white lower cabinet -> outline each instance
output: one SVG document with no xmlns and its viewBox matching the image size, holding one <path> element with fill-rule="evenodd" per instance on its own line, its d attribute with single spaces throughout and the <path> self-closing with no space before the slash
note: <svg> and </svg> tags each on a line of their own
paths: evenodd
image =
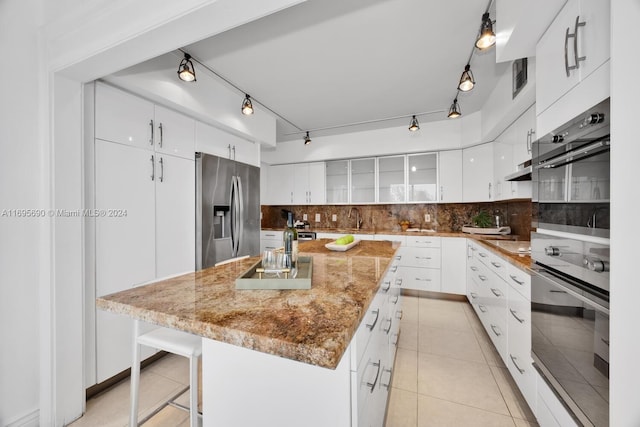
<svg viewBox="0 0 640 427">
<path fill-rule="evenodd" d="M 441 237 L 441 291 L 447 293 L 461 295 L 465 295 L 466 291 L 466 271 L 463 267 L 466 262 L 466 238 L 460 237 Z"/>
<path fill-rule="evenodd" d="M 261 230 L 260 237 L 260 243 L 261 253 L 266 250 L 274 250 L 283 246 L 283 231 L 265 230 Z"/>
<path fill-rule="evenodd" d="M 203 427 L 265 425 L 265 419 L 271 425 L 282 427 L 298 427 L 302 425 L 310 427 L 383 427 L 391 382 L 401 314 L 400 286 L 396 279 L 396 259 L 380 281 L 379 289 L 336 369 L 328 369 L 208 339 L 203 339 Z M 246 402 L 252 402 L 251 410 L 247 410 Z"/>
<path fill-rule="evenodd" d="M 417 236 L 411 235 L 406 237 L 406 246 L 402 246 L 398 251 L 399 261 L 397 274 L 402 283 L 402 288 L 415 290 L 441 292 L 441 280 L 440 276 L 441 258 L 441 252 L 440 247 L 441 241 L 441 237 L 435 236 Z"/>
</svg>

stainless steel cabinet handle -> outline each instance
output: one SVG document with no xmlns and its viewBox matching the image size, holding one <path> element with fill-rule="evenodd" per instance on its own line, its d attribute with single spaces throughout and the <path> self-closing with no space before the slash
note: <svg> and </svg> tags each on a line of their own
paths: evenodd
<svg viewBox="0 0 640 427">
<path fill-rule="evenodd" d="M 401 319 L 403 318 L 403 310 L 398 310 L 396 313 L 396 318 Z"/>
<path fill-rule="evenodd" d="M 533 139 L 535 132 L 536 131 L 532 129 L 528 132 L 527 145 L 527 151 L 530 155 L 532 152 L 532 145 Z"/>
<path fill-rule="evenodd" d="M 163 158 L 161 157 L 159 161 L 160 165 L 160 174 L 159 181 L 162 183 L 164 179 L 164 167 Z"/>
<path fill-rule="evenodd" d="M 478 269 L 476 266 L 471 266 L 470 269 L 475 272 L 479 270 Z"/>
<path fill-rule="evenodd" d="M 235 144 L 232 149 L 233 153 L 233 160 L 236 160 L 236 149 Z"/>
<path fill-rule="evenodd" d="M 492 185 L 490 182 L 488 185 L 488 198 L 491 199 L 492 197 Z"/>
<path fill-rule="evenodd" d="M 484 258 L 487 257 L 487 254 L 482 252 L 479 252 L 479 256 Z"/>
<path fill-rule="evenodd" d="M 394 273 L 397 271 L 398 266 L 396 266 L 398 265 L 394 266 L 391 268 L 391 272 Z"/>
<path fill-rule="evenodd" d="M 430 282 L 431 280 L 432 279 L 419 278 L 415 278 L 416 281 L 423 281 Z"/>
<path fill-rule="evenodd" d="M 392 322 L 393 318 L 389 318 L 388 321 L 389 323 L 388 328 L 384 329 L 385 333 L 388 334 L 389 334 L 390 331 L 392 327 Z"/>
<path fill-rule="evenodd" d="M 390 289 L 391 285 L 391 281 L 389 280 L 390 281 L 385 281 L 384 284 L 388 285 L 385 287 L 380 288 L 385 292 L 386 292 Z"/>
<path fill-rule="evenodd" d="M 477 294 L 473 292 L 470 292 L 470 297 L 471 295 L 472 299 L 476 299 L 477 298 Z"/>
<path fill-rule="evenodd" d="M 520 374 L 524 374 L 525 372 L 525 370 L 521 369 L 518 365 L 516 361 L 517 358 L 510 354 L 510 358 L 512 362 Z"/>
<path fill-rule="evenodd" d="M 153 120 L 150 120 L 149 127 L 150 125 L 150 140 L 149 138 L 150 145 L 153 145 L 154 143 L 154 124 Z"/>
<path fill-rule="evenodd" d="M 416 259 L 421 259 L 428 260 L 432 259 L 431 257 L 419 256 L 415 256 Z"/>
<path fill-rule="evenodd" d="M 500 291 L 494 288 L 491 288 L 491 291 L 495 296 L 500 297 L 503 295 Z"/>
<path fill-rule="evenodd" d="M 162 147 L 163 145 L 163 126 L 161 122 L 159 125 L 159 132 L 160 136 L 159 147 Z"/>
<path fill-rule="evenodd" d="M 515 282 L 520 285 L 524 285 L 526 283 L 523 281 L 518 280 L 517 276 L 513 275 L 509 275 L 510 278 Z"/>
<path fill-rule="evenodd" d="M 155 162 L 154 155 L 151 155 L 151 156 L 150 160 L 152 165 L 152 169 L 151 180 L 154 181 L 155 179 Z"/>
<path fill-rule="evenodd" d="M 387 372 L 390 374 L 389 377 L 389 383 L 385 384 L 381 381 L 381 386 L 385 387 L 388 391 L 390 386 L 392 376 L 391 373 L 392 373 L 392 369 L 386 368 L 388 369 L 384 369 L 383 372 Z"/>
<path fill-rule="evenodd" d="M 274 234 L 265 234 L 266 237 L 276 237 L 276 235 Z"/>
<path fill-rule="evenodd" d="M 570 71 L 579 69 L 579 62 L 584 61 L 587 57 L 579 57 L 578 50 L 578 28 L 586 25 L 586 22 L 579 22 L 579 16 L 577 16 L 575 21 L 574 32 L 573 34 L 569 33 L 570 29 L 571 28 L 567 27 L 565 35 L 564 55 L 565 57 L 565 69 L 567 77 L 570 77 Z M 569 66 L 568 51 L 568 44 L 569 38 L 573 38 L 574 52 L 574 59 L 575 65 Z"/>
<path fill-rule="evenodd" d="M 491 264 L 495 267 L 498 268 L 502 268 L 502 265 L 496 262 L 492 261 L 491 260 Z"/>
<path fill-rule="evenodd" d="M 231 156 L 231 146 L 229 143 L 228 148 L 228 157 L 229 159 L 233 158 Z"/>
<path fill-rule="evenodd" d="M 396 278 L 396 285 L 399 287 L 403 286 L 402 285 L 403 280 L 402 278 L 398 278 L 397 280 Z"/>
<path fill-rule="evenodd" d="M 526 321 L 523 319 L 518 317 L 516 313 L 513 309 L 510 309 L 510 312 L 515 319 L 520 323 L 524 323 Z"/>
<path fill-rule="evenodd" d="M 377 362 L 372 363 L 372 365 L 377 367 L 377 372 L 374 380 L 373 383 L 368 382 L 366 383 L 369 388 L 370 386 L 370 391 L 372 394 L 374 390 L 378 380 L 380 372 L 380 360 Z"/>
<path fill-rule="evenodd" d="M 289 194 L 291 194 L 291 202 L 292 204 L 294 200 L 293 195 L 293 191 Z"/>
<path fill-rule="evenodd" d="M 392 301 L 393 304 L 397 304 L 397 303 L 399 300 L 399 295 L 396 295 L 395 298 L 396 299 Z"/>
<path fill-rule="evenodd" d="M 569 65 L 568 54 L 568 41 L 569 37 L 575 37 L 575 35 L 570 35 L 569 33 L 570 29 L 568 26 L 565 33 L 564 51 L 565 69 L 567 78 L 568 77 L 570 77 L 570 71 L 572 68 L 571 69 Z"/>
<path fill-rule="evenodd" d="M 379 309 L 377 309 L 371 312 L 375 313 L 375 318 L 372 324 L 366 324 L 366 328 L 367 327 L 372 331 L 374 328 L 378 320 L 379 316 Z"/>
<path fill-rule="evenodd" d="M 487 311 L 486 307 L 483 305 L 478 305 L 479 310 L 484 313 L 488 312 Z"/>
<path fill-rule="evenodd" d="M 491 324 L 491 328 L 496 336 L 501 336 L 502 334 L 499 328 L 495 325 Z"/>
<path fill-rule="evenodd" d="M 440 186 L 440 199 L 442 202 L 443 198 L 443 186 Z"/>
<path fill-rule="evenodd" d="M 485 281 L 487 280 L 486 276 L 482 275 L 480 275 L 478 276 L 480 280 Z"/>
<path fill-rule="evenodd" d="M 568 292 L 561 290 L 555 290 L 551 289 L 553 290 L 549 290 L 549 292 L 554 293 L 562 293 L 566 294 Z"/>
</svg>

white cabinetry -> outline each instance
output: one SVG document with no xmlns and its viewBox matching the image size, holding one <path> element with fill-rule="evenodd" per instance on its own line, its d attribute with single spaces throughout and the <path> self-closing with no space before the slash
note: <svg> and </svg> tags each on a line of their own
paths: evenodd
<svg viewBox="0 0 640 427">
<path fill-rule="evenodd" d="M 462 172 L 463 178 L 463 202 L 469 202 L 488 201 L 493 200 L 493 149 L 491 143 L 487 143 L 464 149 L 463 150 L 463 168 Z"/>
<path fill-rule="evenodd" d="M 266 250 L 274 250 L 283 246 L 283 231 L 261 230 L 260 237 L 260 247 L 261 253 Z"/>
<path fill-rule="evenodd" d="M 494 170 L 492 190 L 493 200 L 502 200 L 511 198 L 512 194 L 512 182 L 505 180 L 505 176 L 509 174 L 513 171 L 513 146 L 508 139 L 511 133 L 508 128 L 499 139 L 493 142 L 493 164 Z"/>
<path fill-rule="evenodd" d="M 448 151 L 443 151 L 439 153 L 439 164 L 438 168 L 439 176 L 439 195 L 438 200 L 441 202 L 461 202 L 463 199 L 463 182 L 462 159 L 462 150 L 452 150 Z"/>
<path fill-rule="evenodd" d="M 100 296 L 126 289 L 155 279 L 192 271 L 195 266 L 195 209 L 194 120 L 153 104 L 107 85 L 97 84 L 95 105 L 94 180 L 87 183 L 94 191 L 96 212 L 105 212 L 95 218 L 95 295 Z M 101 382 L 129 367 L 131 359 L 131 335 L 130 320 L 101 311 L 95 313 L 96 374 L 90 373 L 87 378 Z M 151 349 L 142 356 L 152 354 Z"/>
<path fill-rule="evenodd" d="M 314 163 L 305 163 L 293 165 L 293 176 L 288 179 L 294 180 L 293 204 L 325 204 L 325 166 L 324 162 L 316 162 Z M 278 183 L 273 184 L 278 186 Z"/>
<path fill-rule="evenodd" d="M 268 168 L 268 179 L 267 183 L 269 189 L 268 193 L 269 197 L 265 204 L 276 205 L 289 205 L 294 203 L 294 181 L 293 177 L 294 169 L 294 165 L 273 165 Z"/>
<path fill-rule="evenodd" d="M 537 74 L 536 96 L 537 108 L 538 116 L 560 98 L 583 81 L 610 58 L 610 2 L 606 0 L 569 0 L 558 14 L 536 46 Z M 592 105 L 586 105 L 571 113 L 570 117 L 574 116 Z"/>
<path fill-rule="evenodd" d="M 195 127 L 195 139 L 196 151 L 234 160 L 247 164 L 260 167 L 260 145 L 254 142 L 248 141 L 209 125 L 201 122 L 196 122 Z"/>
<path fill-rule="evenodd" d="M 441 291 L 447 293 L 465 295 L 466 291 L 466 270 L 460 266 L 465 266 L 466 260 L 466 238 L 458 237 L 441 237 Z"/>
<path fill-rule="evenodd" d="M 441 277 L 440 279 L 441 253 L 440 246 L 441 238 L 436 236 L 431 237 L 410 235 L 406 237 L 406 246 L 402 246 L 397 253 L 400 257 L 397 275 L 401 282 L 403 288 L 416 290 L 437 292 L 441 292 Z"/>
</svg>

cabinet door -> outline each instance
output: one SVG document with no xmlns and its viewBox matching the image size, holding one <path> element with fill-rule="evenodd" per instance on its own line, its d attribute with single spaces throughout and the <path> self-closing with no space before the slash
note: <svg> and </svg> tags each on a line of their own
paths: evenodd
<svg viewBox="0 0 640 427">
<path fill-rule="evenodd" d="M 306 164 L 296 164 L 292 166 L 293 168 L 293 204 L 299 205 L 304 204 L 309 204 L 309 165 L 305 163 Z"/>
<path fill-rule="evenodd" d="M 463 199 L 463 191 L 462 154 L 462 150 L 453 150 L 449 151 L 443 151 L 439 153 L 439 200 L 442 202 L 461 202 Z"/>
<path fill-rule="evenodd" d="M 232 152 L 232 158 L 236 161 L 255 166 L 260 166 L 260 144 L 251 141 L 247 141 L 236 137 L 236 142 L 231 146 Z"/>
<path fill-rule="evenodd" d="M 493 188 L 493 200 L 502 200 L 511 198 L 511 182 L 505 180 L 505 176 L 512 172 L 514 168 L 513 157 L 513 144 L 508 140 L 517 137 L 513 133 L 515 129 L 512 125 L 506 132 L 502 134 L 500 138 L 492 143 L 493 147 L 493 167 L 494 171 Z"/>
<path fill-rule="evenodd" d="M 288 205 L 293 204 L 294 184 L 295 178 L 293 165 L 274 165 L 269 167 L 268 174 L 268 179 L 269 187 L 266 192 L 269 196 L 269 204 L 274 205 Z"/>
<path fill-rule="evenodd" d="M 461 295 L 465 295 L 466 291 L 466 270 L 460 267 L 466 265 L 466 251 L 467 247 L 465 238 L 447 237 L 441 237 L 441 290 L 443 292 Z"/>
<path fill-rule="evenodd" d="M 437 153 L 428 153 L 426 154 L 408 155 L 408 186 L 407 201 L 413 202 L 436 201 L 437 177 Z"/>
<path fill-rule="evenodd" d="M 472 147 L 463 150 L 463 202 L 489 201 L 493 199 L 493 155 L 492 144 L 488 143 Z"/>
<path fill-rule="evenodd" d="M 96 87 L 95 108 L 95 138 L 135 146 L 142 148 L 153 149 L 154 113 L 154 105 L 150 102 L 108 85 L 97 83 Z"/>
<path fill-rule="evenodd" d="M 380 157 L 378 160 L 378 201 L 382 203 L 397 203 L 406 201 L 405 163 L 405 156 L 391 156 L 389 157 Z"/>
<path fill-rule="evenodd" d="M 580 15 L 579 0 L 569 0 L 549 27 L 536 46 L 536 99 L 538 115 L 545 110 L 558 99 L 572 88 L 577 85 L 580 79 L 580 74 L 578 70 L 570 70 L 568 76 L 566 67 L 575 65 L 574 55 L 573 38 L 567 38 L 567 31 L 571 34 L 575 29 L 575 20 Z M 583 35 L 585 26 L 579 30 L 579 38 Z M 582 60 L 580 67 L 584 65 Z"/>
<path fill-rule="evenodd" d="M 365 159 L 357 159 L 351 160 L 351 203 L 375 203 L 375 158 L 367 158 Z"/>
<path fill-rule="evenodd" d="M 156 151 L 189 159 L 193 159 L 195 150 L 195 120 L 186 116 L 158 105 L 155 105 L 155 128 L 154 135 Z"/>
<path fill-rule="evenodd" d="M 236 137 L 207 124 L 200 122 L 195 122 L 195 139 L 196 151 L 218 156 L 227 159 L 231 158 L 231 145 L 236 142 L 234 138 Z"/>
<path fill-rule="evenodd" d="M 326 203 L 332 204 L 337 203 L 349 203 L 349 198 L 348 190 L 349 188 L 349 160 L 339 160 L 326 162 Z"/>
<path fill-rule="evenodd" d="M 129 146 L 96 140 L 95 153 L 95 184 L 96 210 L 108 212 L 119 209 L 123 210 L 123 216 L 98 216 L 95 221 L 96 229 L 96 297 L 123 290 L 155 278 L 155 212 L 152 152 Z M 96 370 L 97 381 L 101 382 L 129 367 L 131 362 L 131 321 L 125 317 L 97 310 L 96 315 Z"/>
<path fill-rule="evenodd" d="M 156 184 L 156 274 L 158 278 L 194 271 L 195 267 L 195 166 L 194 161 L 177 157 L 158 154 L 156 169 L 159 175 Z"/>
<path fill-rule="evenodd" d="M 534 103 L 530 108 L 525 111 L 515 124 L 515 133 L 513 141 L 514 146 L 513 151 L 513 159 L 514 167 L 532 158 L 531 151 L 532 147 L 531 145 L 536 139 L 536 115 L 535 110 L 536 106 Z"/>
<path fill-rule="evenodd" d="M 308 171 L 309 183 L 308 187 L 309 195 L 309 204 L 325 204 L 325 166 L 324 162 L 316 162 L 308 164 Z"/>
<path fill-rule="evenodd" d="M 610 43 L 611 39 L 610 30 L 610 10 L 611 6 L 609 0 L 580 0 L 580 8 L 579 21 L 586 24 L 578 29 L 578 56 L 585 57 L 585 60 L 580 62 L 580 79 L 583 80 L 610 58 Z M 575 16 L 574 21 L 575 26 Z"/>
</svg>

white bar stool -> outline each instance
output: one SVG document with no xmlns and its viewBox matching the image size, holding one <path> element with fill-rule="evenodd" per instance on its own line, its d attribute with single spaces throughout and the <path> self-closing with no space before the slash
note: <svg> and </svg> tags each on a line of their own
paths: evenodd
<svg viewBox="0 0 640 427">
<path fill-rule="evenodd" d="M 192 334 L 172 329 L 161 327 L 139 336 L 140 326 L 140 320 L 134 320 L 133 343 L 133 361 L 131 369 L 131 399 L 130 426 L 138 426 L 138 408 L 140 373 L 140 345 L 161 350 L 188 358 L 190 362 L 190 427 L 198 427 L 198 361 L 202 354 L 202 338 Z"/>
</svg>

